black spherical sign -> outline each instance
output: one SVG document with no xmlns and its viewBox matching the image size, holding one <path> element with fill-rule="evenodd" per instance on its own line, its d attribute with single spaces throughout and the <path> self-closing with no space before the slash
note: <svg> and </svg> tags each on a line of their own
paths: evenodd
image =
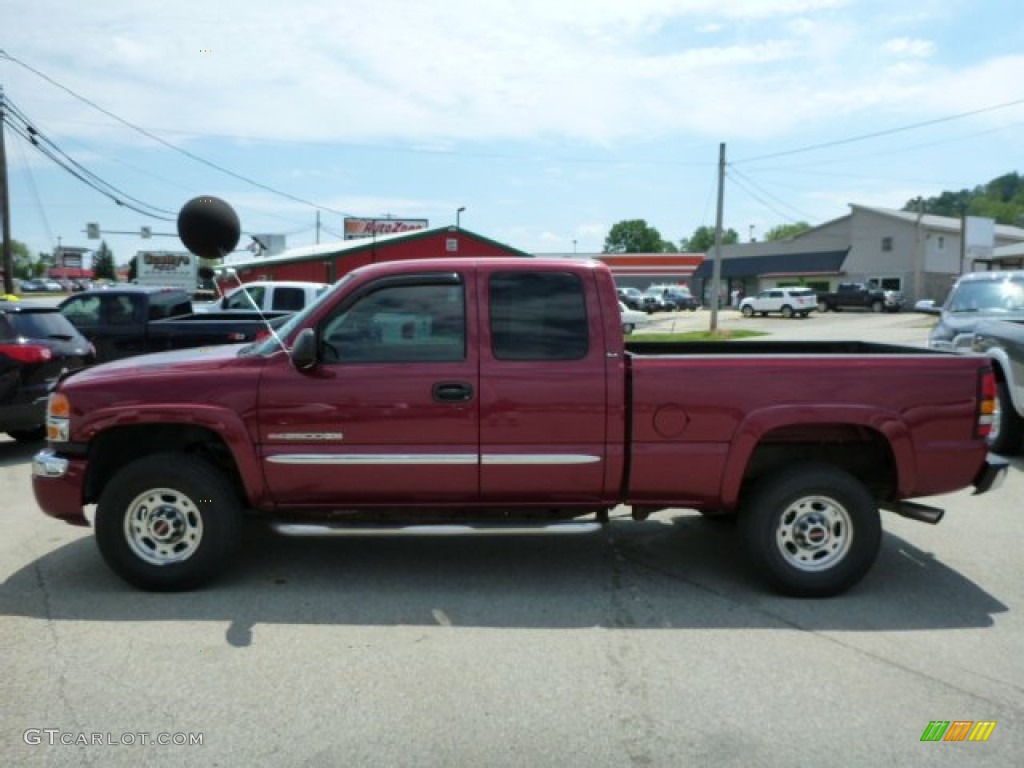
<svg viewBox="0 0 1024 768">
<path fill-rule="evenodd" d="M 182 208 L 178 217 L 177 226 L 179 238 L 190 252 L 207 259 L 220 259 L 232 251 L 238 243 L 240 235 L 240 222 L 238 216 L 228 203 L 218 198 L 207 196 L 201 196 L 188 201 Z"/>
</svg>

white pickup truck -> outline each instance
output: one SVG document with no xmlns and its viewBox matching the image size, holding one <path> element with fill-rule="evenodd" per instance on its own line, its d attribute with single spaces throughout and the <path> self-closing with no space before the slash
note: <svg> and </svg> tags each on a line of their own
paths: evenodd
<svg viewBox="0 0 1024 768">
<path fill-rule="evenodd" d="M 330 287 L 327 283 L 292 281 L 256 281 L 245 283 L 230 291 L 219 300 L 205 304 L 193 304 L 196 312 L 252 311 L 256 309 L 261 311 L 294 312 L 305 308 Z"/>
</svg>

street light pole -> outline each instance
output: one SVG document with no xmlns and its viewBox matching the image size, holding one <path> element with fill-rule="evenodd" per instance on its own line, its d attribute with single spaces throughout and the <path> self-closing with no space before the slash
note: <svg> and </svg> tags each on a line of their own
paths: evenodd
<svg viewBox="0 0 1024 768">
<path fill-rule="evenodd" d="M 456 229 L 460 229 L 460 216 L 462 212 L 466 210 L 466 206 L 462 206 L 457 209 L 456 214 Z"/>
</svg>

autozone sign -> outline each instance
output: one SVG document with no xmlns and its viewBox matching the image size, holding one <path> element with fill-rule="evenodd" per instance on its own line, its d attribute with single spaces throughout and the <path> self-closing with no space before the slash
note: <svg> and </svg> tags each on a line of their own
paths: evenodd
<svg viewBox="0 0 1024 768">
<path fill-rule="evenodd" d="M 365 218 L 344 218 L 344 236 L 345 240 L 369 237 L 378 235 L 407 232 L 428 228 L 429 223 L 427 219 Z"/>
</svg>

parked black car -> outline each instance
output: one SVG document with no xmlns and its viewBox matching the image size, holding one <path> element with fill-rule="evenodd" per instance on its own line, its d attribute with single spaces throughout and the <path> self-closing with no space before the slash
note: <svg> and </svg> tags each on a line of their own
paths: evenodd
<svg viewBox="0 0 1024 768">
<path fill-rule="evenodd" d="M 618 297 L 629 309 L 640 310 L 644 310 L 644 295 L 640 290 L 634 287 L 619 287 L 617 290 Z"/>
<path fill-rule="evenodd" d="M 0 301 L 0 430 L 23 443 L 45 438 L 45 413 L 47 397 L 58 376 L 64 371 L 85 367 L 96 361 L 93 347 L 55 307 L 39 305 L 26 301 Z"/>
<path fill-rule="evenodd" d="M 700 305 L 698 300 L 691 294 L 681 291 L 677 291 L 667 290 L 663 296 L 673 302 L 677 310 L 683 310 L 696 311 Z"/>
</svg>

